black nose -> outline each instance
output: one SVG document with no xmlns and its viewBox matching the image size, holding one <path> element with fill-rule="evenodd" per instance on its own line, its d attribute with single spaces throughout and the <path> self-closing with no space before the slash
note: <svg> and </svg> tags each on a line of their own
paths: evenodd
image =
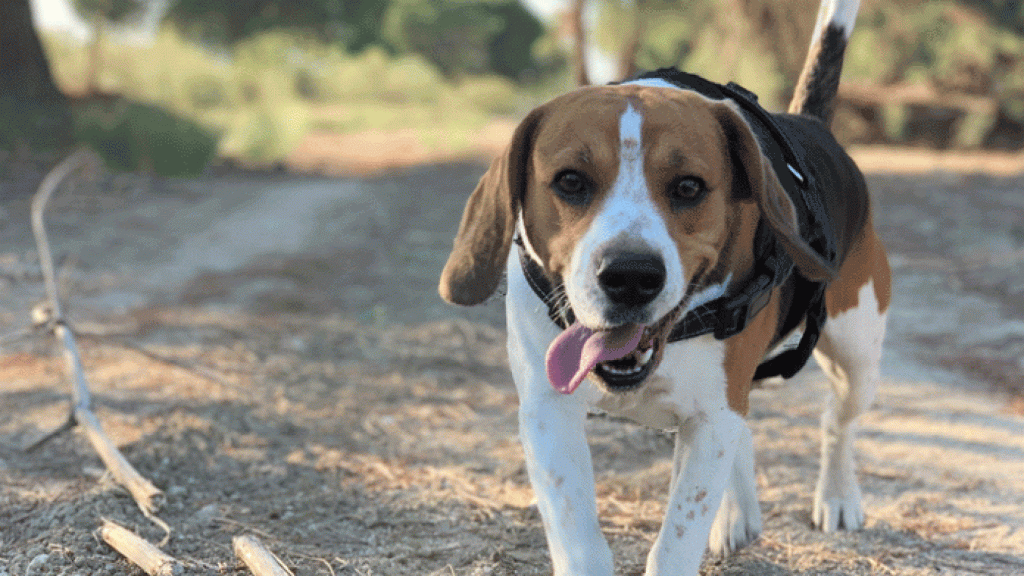
<svg viewBox="0 0 1024 576">
<path fill-rule="evenodd" d="M 653 254 L 623 253 L 604 259 L 597 275 L 599 284 L 610 300 L 616 303 L 631 306 L 641 306 L 653 300 L 663 288 L 666 280 L 666 271 L 664 263 L 661 258 Z"/>
</svg>

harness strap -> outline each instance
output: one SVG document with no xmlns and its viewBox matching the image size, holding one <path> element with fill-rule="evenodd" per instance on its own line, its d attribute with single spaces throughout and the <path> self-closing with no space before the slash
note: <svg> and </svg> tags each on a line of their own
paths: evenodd
<svg viewBox="0 0 1024 576">
<path fill-rule="evenodd" d="M 742 331 L 746 326 L 768 303 L 773 289 L 783 283 L 792 275 L 794 266 L 792 260 L 783 252 L 762 221 L 755 234 L 755 270 L 750 280 L 738 290 L 720 297 L 688 311 L 677 323 L 669 334 L 668 342 L 674 342 L 710 333 L 720 340 L 728 338 Z"/>
</svg>

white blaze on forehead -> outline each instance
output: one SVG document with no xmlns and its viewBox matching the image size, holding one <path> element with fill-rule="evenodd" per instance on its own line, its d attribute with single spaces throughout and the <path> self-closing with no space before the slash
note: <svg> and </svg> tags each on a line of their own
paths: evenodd
<svg viewBox="0 0 1024 576">
<path fill-rule="evenodd" d="M 620 152 L 618 176 L 612 190 L 612 194 L 624 197 L 633 202 L 639 203 L 650 200 L 644 173 L 642 138 L 641 130 L 643 121 L 643 117 L 633 109 L 632 103 L 629 103 L 619 122 Z M 625 194 L 618 194 L 620 190 Z M 608 200 L 615 200 L 613 196 Z"/>
<path fill-rule="evenodd" d="M 642 138 L 643 116 L 630 101 L 619 119 L 619 163 L 616 177 L 603 201 L 590 208 L 598 211 L 589 228 L 574 248 L 566 284 L 567 295 L 577 316 L 583 324 L 595 329 L 610 327 L 603 315 L 609 303 L 597 280 L 598 271 L 605 256 L 619 251 L 646 252 L 659 255 L 665 263 L 668 281 L 662 292 L 649 306 L 651 322 L 658 320 L 678 304 L 684 292 L 682 267 L 675 245 L 661 213 L 655 204 L 645 176 L 644 142 Z"/>
</svg>

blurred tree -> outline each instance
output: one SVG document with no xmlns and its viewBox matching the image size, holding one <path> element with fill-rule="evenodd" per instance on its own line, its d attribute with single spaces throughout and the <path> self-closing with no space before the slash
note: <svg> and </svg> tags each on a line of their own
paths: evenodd
<svg viewBox="0 0 1024 576">
<path fill-rule="evenodd" d="M 29 0 L 1 0 L 0 5 L 0 86 L 4 87 L 0 93 L 0 122 L 4 123 L 0 134 L 0 146 L 6 147 L 18 142 L 48 147 L 65 145 L 70 142 L 72 130 L 68 100 L 53 81 L 47 61 L 34 27 Z"/>
<path fill-rule="evenodd" d="M 584 86 L 590 84 L 590 80 L 586 64 L 586 49 L 587 43 L 585 27 L 583 23 L 583 15 L 585 7 L 585 0 L 572 0 L 571 7 L 566 17 L 566 27 L 572 43 L 572 54 L 571 59 L 573 75 L 577 86 Z"/>
<path fill-rule="evenodd" d="M 855 140 L 923 144 L 940 147 L 987 147 L 1024 148 L 1024 2 L 1017 0 L 862 0 L 857 28 L 847 52 L 841 98 L 861 119 L 846 115 Z M 641 70 L 674 65 L 719 81 L 734 80 L 758 93 L 766 106 L 780 108 L 788 98 L 801 69 L 814 23 L 818 0 L 726 0 L 695 2 L 679 0 L 600 0 L 595 40 L 608 53 L 619 54 L 620 71 L 627 72 L 631 59 Z M 635 21 L 632 37 L 625 29 L 624 22 Z"/>
<path fill-rule="evenodd" d="M 516 79 L 536 68 L 530 46 L 544 33 L 541 23 L 514 0 L 172 0 L 166 18 L 187 34 L 208 43 L 231 45 L 266 30 L 286 28 L 302 33 L 312 33 L 324 42 L 340 42 L 349 52 L 357 52 L 371 45 L 379 45 L 393 53 L 415 52 L 437 65 L 444 74 L 451 76 L 467 73 L 493 72 Z"/>
<path fill-rule="evenodd" d="M 517 78 L 535 69 L 531 47 L 544 31 L 542 25 L 515 0 L 393 0 L 387 10 L 382 32 L 383 41 L 398 51 L 419 53 L 437 66 L 447 76 L 493 72 L 509 77 Z"/>
<path fill-rule="evenodd" d="M 390 2 L 378 0 L 171 0 L 165 18 L 188 35 L 210 44 L 231 45 L 261 32 L 283 28 L 314 33 L 321 41 L 340 42 L 350 51 L 358 51 L 371 44 L 379 42 L 381 22 Z"/>
<path fill-rule="evenodd" d="M 98 94 L 102 92 L 98 84 L 98 78 L 101 66 L 102 56 L 102 45 L 108 24 L 122 25 L 141 15 L 148 4 L 148 0 L 72 0 L 73 6 L 81 17 L 92 24 L 93 36 L 89 52 L 89 62 L 86 79 L 86 94 Z"/>
<path fill-rule="evenodd" d="M 750 88 L 785 92 L 795 84 L 805 53 L 819 0 L 720 0 L 716 2 L 691 2 L 684 0 L 604 0 L 599 4 L 601 15 L 596 32 L 599 46 L 618 54 L 619 75 L 625 77 L 638 69 L 650 69 L 666 66 L 682 67 L 712 77 L 735 79 L 747 69 L 756 68 L 759 76 L 779 76 L 769 81 L 752 82 Z M 771 99 L 778 95 L 764 92 L 763 97 Z M 751 60 L 760 60 L 753 66 Z"/>
<path fill-rule="evenodd" d="M 1024 145 L 1024 5 L 1018 0 L 935 0 L 925 3 L 908 0 L 867 0 L 861 7 L 859 23 L 848 50 L 847 71 L 848 87 L 857 89 L 851 95 L 864 116 L 881 116 L 879 124 L 890 141 L 915 142 L 933 147 L 1002 148 L 1021 149 Z"/>
</svg>

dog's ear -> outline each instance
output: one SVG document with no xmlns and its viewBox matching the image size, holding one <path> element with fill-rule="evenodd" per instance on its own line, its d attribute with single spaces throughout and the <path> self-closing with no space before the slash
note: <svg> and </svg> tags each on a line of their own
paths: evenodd
<svg viewBox="0 0 1024 576">
<path fill-rule="evenodd" d="M 451 254 L 441 274 L 439 292 L 442 298 L 451 303 L 468 306 L 481 303 L 494 293 L 501 278 L 510 248 L 518 213 L 524 199 L 528 180 L 529 158 L 535 133 L 544 111 L 539 108 L 529 114 L 518 126 L 509 145 L 503 155 L 495 159 L 467 201 Z"/>
<path fill-rule="evenodd" d="M 725 136 L 732 166 L 733 193 L 735 197 L 749 198 L 757 203 L 764 219 L 803 276 L 813 281 L 828 281 L 836 274 L 831 266 L 801 238 L 795 207 L 779 181 L 770 162 L 762 153 L 752 129 L 733 104 L 725 102 L 717 105 L 715 111 Z"/>
</svg>

